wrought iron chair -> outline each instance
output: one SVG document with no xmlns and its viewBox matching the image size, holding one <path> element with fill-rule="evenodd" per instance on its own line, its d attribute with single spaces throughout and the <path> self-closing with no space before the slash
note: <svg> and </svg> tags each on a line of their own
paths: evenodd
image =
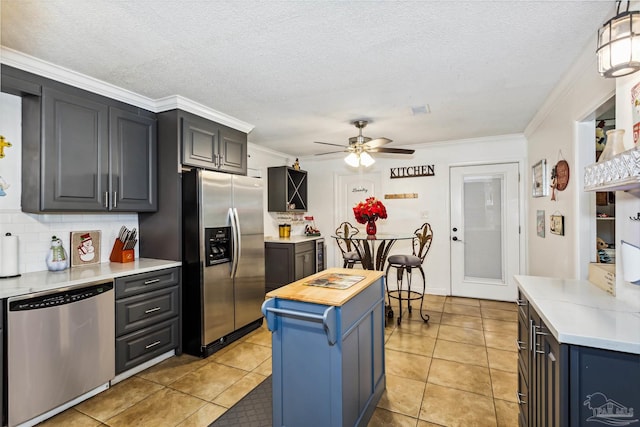
<svg viewBox="0 0 640 427">
<path fill-rule="evenodd" d="M 411 301 L 416 300 L 420 300 L 420 316 L 426 323 L 430 319 L 428 314 L 423 313 L 424 293 L 426 286 L 426 277 L 422 265 L 431 245 L 433 238 L 433 234 L 432 229 L 429 223 L 424 223 L 414 232 L 415 236 L 412 242 L 412 255 L 403 254 L 397 255 L 392 255 L 388 257 L 388 265 L 385 274 L 388 278 L 389 271 L 392 266 L 397 269 L 397 290 L 389 290 L 387 280 L 385 280 L 389 308 L 387 310 L 387 316 L 392 319 L 394 314 L 391 308 L 391 299 L 399 299 L 399 311 L 397 319 L 398 326 L 401 324 L 403 299 L 407 301 L 408 312 L 412 313 Z M 412 269 L 418 269 L 422 277 L 422 292 L 412 290 Z M 405 270 L 407 275 L 407 286 L 405 291 L 403 281 Z M 403 298 L 403 292 L 406 292 L 406 298 Z"/>
<path fill-rule="evenodd" d="M 359 252 L 356 248 L 359 242 L 350 240 L 350 238 L 359 233 L 359 230 L 354 226 L 348 222 L 342 222 L 335 231 L 335 235 L 339 238 L 336 239 L 338 246 L 342 253 L 343 261 L 343 268 L 352 268 L 357 263 L 361 263 Z"/>
</svg>

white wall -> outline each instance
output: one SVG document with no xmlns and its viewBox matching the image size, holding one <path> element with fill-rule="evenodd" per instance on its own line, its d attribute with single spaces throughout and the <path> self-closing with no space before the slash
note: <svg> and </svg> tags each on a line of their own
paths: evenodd
<svg viewBox="0 0 640 427">
<path fill-rule="evenodd" d="M 336 213 L 337 205 L 336 197 L 338 176 L 376 173 L 381 175 L 382 189 L 375 196 L 381 199 L 387 208 L 389 219 L 377 221 L 378 232 L 399 232 L 410 233 L 424 222 L 430 222 L 434 231 L 434 241 L 424 265 L 427 276 L 427 293 L 448 294 L 450 286 L 450 269 L 458 266 L 450 266 L 449 167 L 457 165 L 505 162 L 519 162 L 524 165 L 526 139 L 521 134 L 491 138 L 419 145 L 413 157 L 376 155 L 376 162 L 371 168 L 356 170 L 345 165 L 341 157 L 301 159 L 301 167 L 308 172 L 309 213 L 313 215 L 320 230 L 327 240 L 327 266 L 337 266 L 339 258 L 335 244 L 330 238 L 339 223 L 338 213 L 353 219 L 352 212 Z M 420 165 L 435 165 L 435 176 L 397 179 L 389 179 L 390 168 L 395 167 L 422 166 Z M 384 194 L 418 193 L 418 199 L 384 199 Z M 397 242 L 391 253 L 411 251 L 407 243 Z M 526 236 L 522 234 L 523 246 Z"/>
<path fill-rule="evenodd" d="M 125 225 L 129 228 L 138 227 L 138 214 L 33 214 L 23 213 L 20 208 L 20 190 L 21 186 L 20 169 L 22 145 L 21 140 L 21 98 L 0 92 L 0 133 L 13 145 L 5 149 L 5 157 L 0 160 L 0 174 L 10 185 L 5 191 L 8 195 L 0 197 L 0 236 L 8 232 L 19 237 L 19 273 L 47 270 L 45 260 L 53 234 L 62 239 L 65 248 L 69 255 L 70 231 L 101 230 L 101 262 L 108 262 L 113 243 L 121 226 Z M 134 255 L 138 258 L 138 247 L 136 246 Z"/>
<path fill-rule="evenodd" d="M 589 43 L 580 58 L 551 95 L 526 130 L 528 167 L 526 184 L 528 247 L 528 273 L 532 275 L 571 278 L 586 278 L 587 264 L 581 257 L 581 246 L 590 246 L 593 240 L 590 223 L 595 221 L 595 213 L 588 210 L 590 206 L 595 206 L 595 194 L 583 192 L 583 170 L 586 160 L 595 161 L 595 124 L 590 124 L 591 130 L 582 132 L 588 139 L 581 139 L 579 122 L 595 119 L 594 113 L 598 107 L 615 94 L 615 82 L 601 77 L 597 72 L 593 43 Z M 531 166 L 542 159 L 547 159 L 549 177 L 552 167 L 562 158 L 568 161 L 570 168 L 570 179 L 566 191 L 556 192 L 556 202 L 549 197 L 535 198 L 531 197 Z M 565 236 L 549 233 L 549 217 L 553 214 L 564 214 Z M 545 210 L 546 230 L 544 239 L 536 235 L 536 210 Z M 594 154 L 585 158 L 584 150 Z M 592 251 L 595 258 L 595 243 Z"/>
</svg>

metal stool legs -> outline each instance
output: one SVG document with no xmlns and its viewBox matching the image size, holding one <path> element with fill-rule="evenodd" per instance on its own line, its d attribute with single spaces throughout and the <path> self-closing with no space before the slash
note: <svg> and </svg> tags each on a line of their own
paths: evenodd
<svg viewBox="0 0 640 427">
<path fill-rule="evenodd" d="M 410 315 L 412 314 L 411 300 L 412 301 L 420 299 L 420 316 L 426 323 L 430 318 L 428 314 L 423 313 L 424 296 L 424 292 L 426 284 L 426 278 L 423 270 L 421 266 L 415 267 L 404 265 L 398 265 L 389 263 L 385 274 L 388 278 L 389 269 L 392 267 L 396 268 L 397 272 L 397 290 L 390 291 L 388 287 L 387 280 L 385 280 L 385 284 L 387 293 L 388 304 L 387 315 L 388 318 L 393 318 L 394 314 L 393 310 L 391 307 L 391 299 L 399 299 L 399 311 L 396 324 L 401 325 L 403 299 L 407 301 L 407 309 Z M 423 292 L 411 291 L 412 279 L 412 268 L 418 268 L 422 276 Z M 407 274 L 407 289 L 403 290 L 403 287 L 405 269 Z M 403 291 L 406 292 L 406 298 L 403 298 Z"/>
</svg>

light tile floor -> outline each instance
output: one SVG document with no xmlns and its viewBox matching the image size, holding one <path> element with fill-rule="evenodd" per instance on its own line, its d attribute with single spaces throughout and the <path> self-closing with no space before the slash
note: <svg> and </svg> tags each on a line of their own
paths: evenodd
<svg viewBox="0 0 640 427">
<path fill-rule="evenodd" d="M 415 310 L 410 317 L 405 308 L 402 324 L 398 327 L 394 318 L 385 329 L 386 389 L 368 426 L 428 427 L 437 426 L 516 427 L 518 410 L 516 401 L 517 379 L 517 353 L 514 346 L 517 333 L 517 313 L 515 304 L 466 298 L 426 295 L 425 308 L 431 319 L 425 324 Z M 42 426 L 88 427 L 95 426 L 207 426 L 271 374 L 271 335 L 264 326 L 204 360 L 186 355 L 171 358 L 116 385 L 104 392 L 44 422 Z"/>
</svg>

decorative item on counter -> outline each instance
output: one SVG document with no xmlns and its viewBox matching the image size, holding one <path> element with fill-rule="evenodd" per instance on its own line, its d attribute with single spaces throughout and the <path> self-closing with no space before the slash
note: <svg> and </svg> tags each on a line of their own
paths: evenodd
<svg viewBox="0 0 640 427">
<path fill-rule="evenodd" d="M 6 233 L 4 236 L 0 237 L 0 278 L 11 278 L 20 276 L 19 271 L 19 248 L 18 237 L 10 234 L 12 233 Z"/>
<path fill-rule="evenodd" d="M 53 235 L 51 241 L 50 249 L 47 254 L 46 261 L 47 267 L 49 271 L 61 271 L 66 269 L 69 265 L 69 260 L 66 251 L 63 246 L 61 239 Z"/>
<path fill-rule="evenodd" d="M 115 240 L 110 256 L 110 261 L 123 263 L 135 261 L 135 255 L 134 248 L 137 243 L 137 231 L 135 227 L 131 230 L 124 226 L 122 226 L 119 232 L 118 236 Z"/>
<path fill-rule="evenodd" d="M 607 136 L 606 143 L 605 147 L 597 162 L 600 163 L 609 160 L 618 154 L 626 151 L 624 144 L 624 137 L 625 129 L 613 129 L 606 132 Z"/>
<path fill-rule="evenodd" d="M 611 260 L 606 250 L 608 248 L 608 244 L 601 238 L 597 237 L 596 241 L 597 253 L 597 257 L 596 262 L 599 263 L 611 263 Z"/>
<path fill-rule="evenodd" d="M 377 231 L 376 222 L 378 218 L 383 219 L 387 219 L 387 212 L 385 207 L 381 201 L 372 196 L 365 199 L 365 202 L 360 202 L 355 206 L 353 208 L 354 215 L 357 222 L 363 224 L 367 224 L 366 229 L 367 235 L 375 235 Z"/>
<path fill-rule="evenodd" d="M 640 285 L 640 247 L 637 246 L 623 240 L 621 242 L 621 252 L 623 276 L 624 280 L 630 282 L 635 285 Z"/>
<path fill-rule="evenodd" d="M 279 237 L 282 238 L 288 238 L 290 237 L 291 229 L 291 224 L 280 224 L 279 227 Z"/>
<path fill-rule="evenodd" d="M 101 242 L 101 231 L 97 230 L 93 230 L 89 231 L 81 231 L 71 232 L 70 235 L 71 267 L 76 267 L 82 265 L 86 265 L 100 263 L 101 258 L 100 254 Z"/>
<path fill-rule="evenodd" d="M 304 219 L 308 222 L 309 222 L 305 227 L 305 235 L 310 236 L 320 236 L 321 234 L 319 230 L 316 226 L 315 224 L 314 217 L 312 216 L 305 216 Z"/>
</svg>

